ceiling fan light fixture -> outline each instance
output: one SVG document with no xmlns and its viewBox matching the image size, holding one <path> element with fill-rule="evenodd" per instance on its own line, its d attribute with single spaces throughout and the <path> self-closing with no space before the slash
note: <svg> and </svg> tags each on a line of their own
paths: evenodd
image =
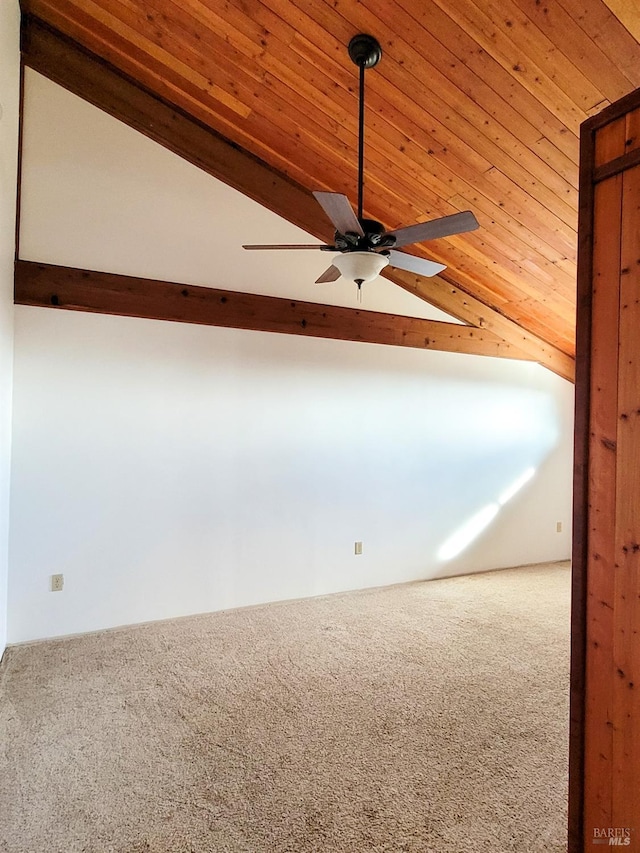
<svg viewBox="0 0 640 853">
<path fill-rule="evenodd" d="M 332 263 L 340 272 L 344 278 L 355 282 L 359 286 L 363 283 L 371 281 L 376 278 L 389 262 L 388 258 L 383 255 L 373 252 L 359 251 L 340 254 L 333 259 Z"/>
<path fill-rule="evenodd" d="M 321 190 L 314 191 L 313 195 L 333 225 L 335 232 L 332 244 L 308 245 L 245 245 L 244 249 L 318 249 L 322 251 L 339 252 L 333 262 L 316 280 L 316 285 L 334 282 L 341 277 L 356 282 L 361 300 L 361 285 L 376 278 L 385 266 L 411 272 L 421 276 L 434 276 L 446 269 L 444 264 L 402 251 L 401 247 L 468 232 L 480 227 L 472 211 L 464 211 L 407 226 L 402 226 L 388 232 L 379 221 L 363 217 L 365 101 L 365 70 L 376 66 L 382 55 L 382 49 L 375 37 L 361 32 L 351 39 L 348 50 L 350 58 L 359 70 L 358 117 L 358 200 L 356 212 L 345 194 Z"/>
</svg>

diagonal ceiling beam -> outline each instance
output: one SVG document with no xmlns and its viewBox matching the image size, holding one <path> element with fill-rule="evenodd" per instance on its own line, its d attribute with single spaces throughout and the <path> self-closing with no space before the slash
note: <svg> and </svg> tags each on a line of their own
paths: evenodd
<svg viewBox="0 0 640 853">
<path fill-rule="evenodd" d="M 35 18 L 26 15 L 23 20 L 22 57 L 25 64 L 138 131 L 316 237 L 326 239 L 328 235 L 326 218 L 309 191 L 227 140 L 205 125 L 145 89 L 115 68 Z M 465 322 L 492 332 L 509 344 L 511 351 L 520 350 L 523 357 L 537 361 L 564 378 L 574 381 L 574 359 L 442 278 L 423 279 L 414 275 L 394 271 L 384 274 L 392 281 L 426 301 Z"/>
<path fill-rule="evenodd" d="M 413 274 L 394 270 L 393 275 L 388 276 L 396 284 L 453 316 L 474 326 L 491 331 L 506 341 L 520 349 L 533 359 L 569 381 L 575 382 L 575 359 L 532 334 L 506 317 L 456 286 L 445 281 L 440 277 L 426 278 Z"/>
<path fill-rule="evenodd" d="M 26 261 L 16 261 L 14 299 L 17 304 L 234 328 L 425 349 L 521 359 L 524 354 L 489 331 L 463 325 L 298 301 L 282 298 L 167 282 Z"/>
</svg>

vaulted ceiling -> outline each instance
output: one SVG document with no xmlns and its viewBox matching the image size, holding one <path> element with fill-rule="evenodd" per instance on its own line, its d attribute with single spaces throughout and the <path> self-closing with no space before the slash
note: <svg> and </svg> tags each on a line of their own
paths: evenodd
<svg viewBox="0 0 640 853">
<path fill-rule="evenodd" d="M 382 221 L 389 229 L 471 208 L 482 226 L 477 231 L 416 246 L 410 250 L 448 265 L 439 281 L 414 285 L 413 291 L 438 304 L 437 291 L 453 293 L 460 304 L 459 317 L 467 319 L 462 303 L 470 296 L 541 341 L 572 357 L 574 351 L 579 133 L 580 122 L 640 86 L 640 45 L 637 40 L 638 16 L 625 0 L 456 0 L 94 0 L 24 0 L 23 9 L 50 24 L 172 104 L 180 108 L 308 190 L 321 189 L 345 193 L 355 202 L 357 175 L 357 71 L 345 48 L 354 33 L 370 32 L 382 43 L 383 61 L 367 75 L 365 216 Z M 332 226 L 320 217 L 316 236 L 331 240 Z M 261 234 L 248 232 L 246 242 L 261 242 Z"/>
</svg>

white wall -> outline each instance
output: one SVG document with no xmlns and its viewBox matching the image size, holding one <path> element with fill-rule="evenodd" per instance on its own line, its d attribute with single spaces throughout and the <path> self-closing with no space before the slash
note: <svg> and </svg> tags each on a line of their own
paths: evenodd
<svg viewBox="0 0 640 853">
<path fill-rule="evenodd" d="M 11 421 L 13 342 L 13 271 L 15 247 L 16 184 L 18 143 L 19 71 L 19 8 L 17 0 L 4 0 L 0 5 L 0 657 L 4 651 L 7 632 L 7 598 Z"/>
<path fill-rule="evenodd" d="M 16 322 L 9 640 L 17 641 L 272 600 L 569 557 L 572 386 L 537 366 L 518 362 L 324 340 L 18 307 Z M 21 249 L 24 258 L 314 299 L 311 283 L 326 261 L 322 258 L 259 258 L 234 249 L 243 241 L 308 239 L 295 229 L 136 134 L 31 73 L 26 90 Z M 537 473 L 458 557 L 444 562 L 438 555 L 443 544 L 482 508 L 496 503 L 500 495 L 531 466 Z M 386 282 L 365 294 L 365 307 L 435 316 L 436 312 Z M 232 265 L 218 268 L 210 234 L 228 228 Z M 349 305 L 354 294 L 333 285 L 325 300 Z M 48 592 L 49 575 L 65 574 L 64 592 Z M 364 555 L 353 555 L 354 540 L 364 541 Z"/>
</svg>

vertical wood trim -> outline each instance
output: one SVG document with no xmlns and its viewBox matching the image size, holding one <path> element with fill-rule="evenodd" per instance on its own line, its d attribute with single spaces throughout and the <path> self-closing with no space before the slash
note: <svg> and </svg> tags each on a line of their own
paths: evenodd
<svg viewBox="0 0 640 853">
<path fill-rule="evenodd" d="M 640 166 L 625 172 L 623 179 L 623 211 L 620 279 L 618 387 L 617 411 L 617 444 L 620 463 L 616 486 L 615 562 L 614 583 L 614 615 L 612 676 L 613 682 L 613 744 L 612 825 L 640 830 L 640 744 L 637 729 L 640 719 L 640 505 L 638 484 L 640 475 L 640 346 L 637 339 L 640 326 Z"/>
<path fill-rule="evenodd" d="M 615 553 L 611 533 L 615 526 L 616 500 L 617 383 L 611 379 L 618 373 L 619 284 L 622 202 L 622 176 L 617 176 L 597 186 L 595 192 L 592 279 L 592 343 L 591 347 L 588 533 L 587 576 L 588 595 L 586 599 L 588 640 L 586 661 L 585 746 L 585 846 L 592 842 L 593 827 L 612 826 L 612 799 L 613 731 L 610 722 L 613 718 L 611 706 L 613 651 L 612 645 L 614 596 Z"/>
<path fill-rule="evenodd" d="M 595 133 L 583 124 L 581 129 L 577 288 L 576 371 L 575 398 L 572 577 L 569 774 L 568 853 L 581 853 L 583 847 L 584 817 L 584 732 L 585 698 L 586 619 L 586 575 L 588 539 L 588 482 L 590 383 L 591 361 L 593 199 L 594 194 L 593 175 Z"/>
</svg>

